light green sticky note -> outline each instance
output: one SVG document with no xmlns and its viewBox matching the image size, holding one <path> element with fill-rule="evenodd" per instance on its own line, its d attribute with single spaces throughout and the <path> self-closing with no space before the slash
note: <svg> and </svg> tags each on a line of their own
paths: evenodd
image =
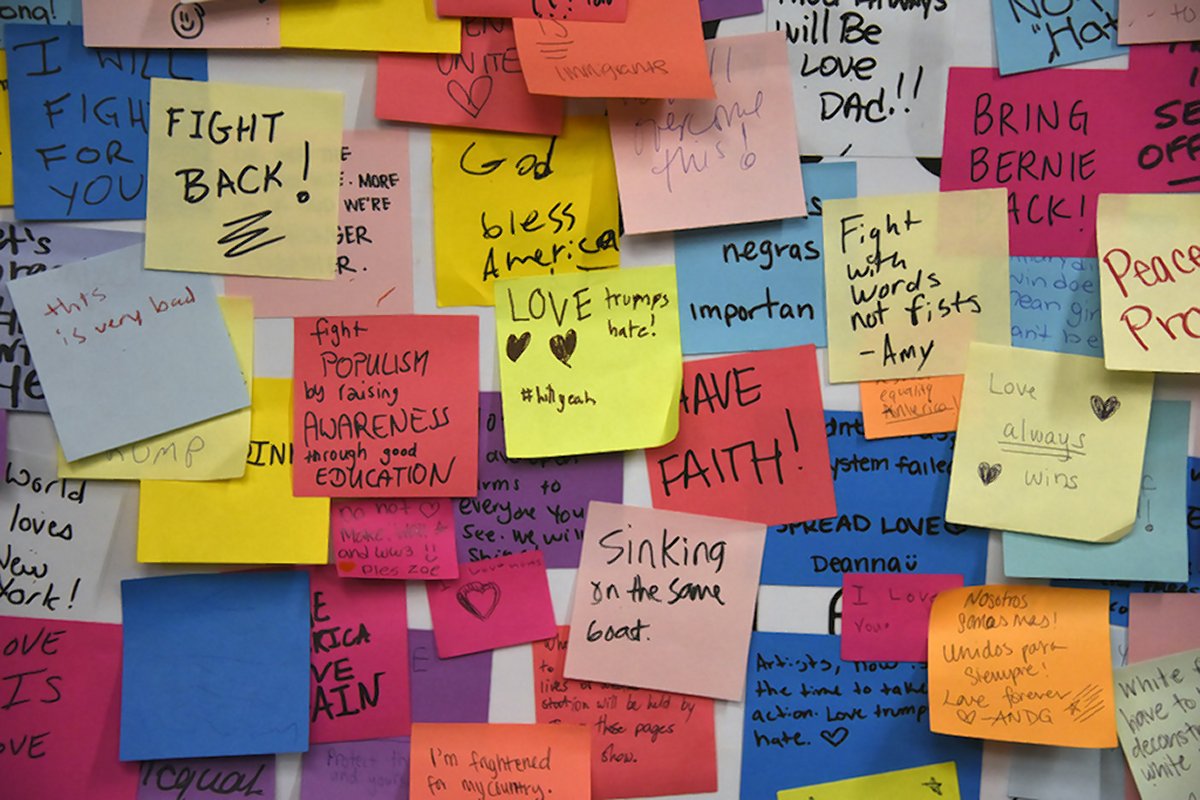
<svg viewBox="0 0 1200 800">
<path fill-rule="evenodd" d="M 1200 733 L 1200 651 L 1196 649 L 1158 659 L 1131 664 L 1115 671 L 1118 736 L 1142 800 L 1188 800 L 1196 797 L 1197 776 L 1200 772 L 1200 752 L 1197 748 Z"/>
</svg>

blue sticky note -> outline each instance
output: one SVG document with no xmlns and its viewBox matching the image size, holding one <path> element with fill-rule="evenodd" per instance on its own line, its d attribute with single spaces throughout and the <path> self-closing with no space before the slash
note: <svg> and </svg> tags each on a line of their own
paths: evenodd
<svg viewBox="0 0 1200 800">
<path fill-rule="evenodd" d="M 205 53 L 193 51 L 85 48 L 80 26 L 11 24 L 5 30 L 8 64 L 15 213 L 19 219 L 54 220 L 145 219 L 150 81 L 152 77 L 203 80 L 208 76 Z"/>
<path fill-rule="evenodd" d="M 1117 13 L 1118 0 L 1089 0 L 1085 2 L 1049 2 L 1045 0 L 992 0 L 994 26 L 999 72 L 1005 75 L 1096 60 L 1126 53 L 1129 48 L 1117 45 L 1118 20 Z"/>
<path fill-rule="evenodd" d="M 19 3 L 9 2 L 0 2 L 0 9 L 4 12 L 0 19 L 0 47 L 5 47 L 4 32 L 8 22 L 25 23 L 37 23 L 48 25 L 82 23 L 81 0 L 23 0 Z"/>
<path fill-rule="evenodd" d="M 683 354 L 701 354 L 770 349 L 806 344 L 826 345 L 823 244 L 821 208 L 823 200 L 853 197 L 856 192 L 856 164 L 848 163 L 802 165 L 809 217 L 677 232 L 675 236 Z"/>
<path fill-rule="evenodd" d="M 309 578 L 305 570 L 172 576 L 122 581 L 123 648 L 120 756 L 122 761 L 300 752 L 308 750 L 309 711 Z"/>
<path fill-rule="evenodd" d="M 829 635 L 769 633 L 756 632 L 752 636 L 747 674 L 740 799 L 745 800 L 775 800 L 777 790 L 861 776 L 866 771 L 876 773 L 947 761 L 956 761 L 962 800 L 976 800 L 979 796 L 982 741 L 930 733 L 929 725 L 928 675 L 926 665 L 917 663 L 849 662 L 840 659 L 840 637 Z"/>
<path fill-rule="evenodd" d="M 1035 257 L 1011 257 L 1010 265 L 1011 342 L 1014 347 L 1097 357 L 1103 356 L 1098 269 L 1098 260 L 1093 258 Z"/>
<path fill-rule="evenodd" d="M 948 523 L 944 518 L 955 434 L 951 433 L 871 440 L 865 440 L 860 412 L 826 412 L 826 423 L 838 516 L 827 519 L 769 527 L 763 561 L 762 582 L 768 584 L 840 587 L 845 573 L 925 573 L 962 574 L 967 585 L 984 583 L 988 534 L 980 529 Z"/>
<path fill-rule="evenodd" d="M 1190 403 L 1183 401 L 1154 401 L 1151 411 L 1136 521 L 1130 533 L 1115 543 L 1096 544 L 1005 531 L 1003 538 L 1005 574 L 1010 577 L 1035 578 L 1105 579 L 1180 582 L 1188 578 L 1187 481 L 1187 455 Z"/>
</svg>

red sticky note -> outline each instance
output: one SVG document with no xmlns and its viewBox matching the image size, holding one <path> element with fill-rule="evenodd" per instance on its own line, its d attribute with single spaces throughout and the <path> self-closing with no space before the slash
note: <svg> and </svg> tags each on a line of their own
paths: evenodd
<svg viewBox="0 0 1200 800">
<path fill-rule="evenodd" d="M 477 489 L 478 441 L 478 318 L 473 316 L 434 315 L 386 315 L 380 316 L 296 318 L 294 325 L 294 438 L 293 489 L 296 496 L 442 497 L 474 495 Z"/>
<path fill-rule="evenodd" d="M 843 659 L 849 661 L 879 661 L 926 662 L 930 611 L 937 592 L 964 586 L 963 576 L 947 574 L 914 574 L 865 573 L 843 575 L 841 654 Z"/>
<path fill-rule="evenodd" d="M 411 707 L 408 665 L 408 639 L 405 584 L 376 581 L 339 580 L 331 567 L 310 567 L 312 640 L 311 663 L 310 741 L 317 743 L 361 740 L 410 735 L 411 727 Z"/>
<path fill-rule="evenodd" d="M 515 18 L 539 18 L 565 20 L 620 22 L 627 17 L 627 0 L 542 0 L 452 0 L 437 0 L 437 14 L 444 17 L 465 17 L 469 16 Z"/>
<path fill-rule="evenodd" d="M 658 508 L 751 521 L 771 525 L 825 518 L 836 515 L 836 509 L 815 351 L 812 345 L 685 362 L 678 435 L 670 444 L 645 451 L 654 508 Z"/>
<path fill-rule="evenodd" d="M 381 54 L 378 59 L 376 105 L 376 117 L 383 119 L 438 125 L 550 135 L 558 135 L 563 127 L 564 103 L 563 98 L 531 94 L 527 88 L 519 59 L 511 21 L 503 19 L 464 19 L 462 26 L 462 54 Z"/>
<path fill-rule="evenodd" d="M 426 585 L 438 656 L 446 658 L 555 637 L 557 631 L 544 560 L 540 550 L 460 565 L 460 576 L 457 580 L 430 582 Z"/>
<path fill-rule="evenodd" d="M 447 498 L 411 499 L 334 500 L 331 505 L 331 545 L 338 575 L 343 578 L 372 578 L 414 580 L 442 580 L 458 577 L 453 501 Z"/>
</svg>

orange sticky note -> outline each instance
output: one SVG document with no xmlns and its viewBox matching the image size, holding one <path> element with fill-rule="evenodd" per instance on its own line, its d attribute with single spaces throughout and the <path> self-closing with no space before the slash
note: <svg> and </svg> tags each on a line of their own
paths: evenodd
<svg viewBox="0 0 1200 800">
<path fill-rule="evenodd" d="M 448 723 L 417 723 L 412 726 L 409 800 L 473 800 L 502 794 L 513 797 L 590 800 L 590 731 L 581 725 Z"/>
<path fill-rule="evenodd" d="M 859 384 L 865 434 L 866 439 L 877 439 L 955 431 L 957 427 L 963 380 L 962 374 L 908 379 L 864 381 Z"/>
<path fill-rule="evenodd" d="M 940 592 L 934 601 L 930 618 L 928 664 L 931 731 L 938 733 L 1014 742 L 1087 748 L 1109 748 L 1117 745 L 1108 617 L 1108 591 L 1032 586 L 997 585 L 968 587 Z"/>
<path fill-rule="evenodd" d="M 513 19 L 520 62 L 530 93 L 575 97 L 668 98 L 715 98 L 697 0 L 637 0 L 629 3 L 628 15 L 624 23 L 563 21 L 548 19 Z"/>
</svg>

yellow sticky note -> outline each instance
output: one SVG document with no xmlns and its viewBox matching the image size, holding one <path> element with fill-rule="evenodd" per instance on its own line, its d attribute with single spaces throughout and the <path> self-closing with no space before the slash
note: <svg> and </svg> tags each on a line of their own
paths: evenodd
<svg viewBox="0 0 1200 800">
<path fill-rule="evenodd" d="M 1070 747 L 1107 748 L 1117 744 L 1109 620 L 1109 593 L 1105 591 L 1036 586 L 992 585 L 942 590 L 934 600 L 930 617 L 928 652 L 930 727 L 931 732 L 995 740 Z"/>
<path fill-rule="evenodd" d="M 945 762 L 926 766 L 905 769 L 778 791 L 776 800 L 879 800 L 883 798 L 894 800 L 958 800 L 960 796 L 955 762 Z"/>
<path fill-rule="evenodd" d="M 155 79 L 151 81 L 145 265 L 152 269 L 275 277 L 334 278 L 336 262 L 343 99 L 341 93 L 225 83 Z"/>
<path fill-rule="evenodd" d="M 432 0 L 284 0 L 281 7 L 280 28 L 282 46 L 286 48 L 331 49 L 336 50 L 459 53 L 461 45 L 459 18 L 438 18 Z"/>
<path fill-rule="evenodd" d="M 68 462 L 60 449 L 58 471 L 59 477 L 82 479 L 134 480 L 143 479 L 193 481 L 234 478 L 243 475 L 246 469 L 245 458 L 251 427 L 251 409 L 247 407 L 212 419 L 86 458 Z M 251 298 L 219 297 L 218 301 L 244 378 L 251 386 L 253 371 L 254 313 Z"/>
<path fill-rule="evenodd" d="M 677 435 L 682 363 L 675 267 L 653 267 L 505 280 L 497 284 L 496 318 L 506 450 L 508 457 L 529 458 L 649 448 L 669 442 Z"/>
<path fill-rule="evenodd" d="M 545 276 L 619 265 L 617 180 L 607 125 L 604 117 L 567 117 L 560 137 L 458 130 L 435 130 L 432 134 L 432 162 L 437 295 L 439 305 L 492 305 L 495 285 L 499 279 L 527 276 Z"/>
<path fill-rule="evenodd" d="M 1128 533 L 1136 517 L 1153 384 L 1153 374 L 1107 371 L 1102 359 L 974 343 L 970 345 L 945 519 L 955 523 L 1095 542 L 1114 541 Z"/>
<path fill-rule="evenodd" d="M 13 191 L 10 114 L 8 98 L 7 61 L 5 52 L 0 51 L 0 206 L 11 206 L 13 202 Z"/>
<path fill-rule="evenodd" d="M 236 479 L 205 482 L 143 481 L 140 490 L 138 554 L 139 562 L 272 564 L 327 563 L 329 523 L 329 498 L 301 498 L 292 496 L 291 466 L 292 452 L 291 405 L 292 383 L 289 379 L 254 379 L 250 441 L 244 476 Z"/>
<path fill-rule="evenodd" d="M 1105 364 L 1109 369 L 1166 372 L 1200 372 L 1200 227 L 1200 194 L 1177 194 L 1169 195 L 1100 195 L 1097 210 L 1097 240 L 1100 265 L 1101 316 Z"/>
<path fill-rule="evenodd" d="M 1007 193 L 1002 189 L 983 190 L 826 200 L 823 210 L 830 383 L 961 374 L 964 370 L 968 343 L 975 340 L 1000 344 L 1010 343 Z"/>
</svg>

